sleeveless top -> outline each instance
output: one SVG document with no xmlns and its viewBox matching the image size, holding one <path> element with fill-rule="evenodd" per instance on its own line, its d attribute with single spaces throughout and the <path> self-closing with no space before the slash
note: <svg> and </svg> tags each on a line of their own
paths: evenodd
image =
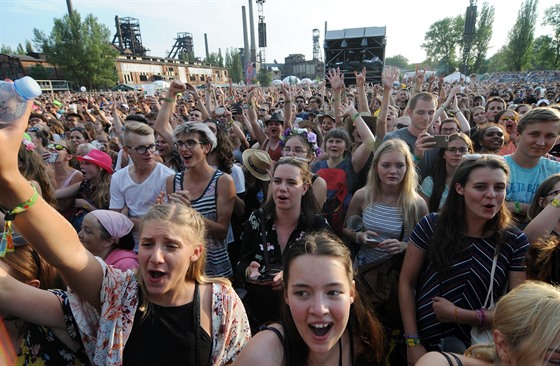
<svg viewBox="0 0 560 366">
<path fill-rule="evenodd" d="M 294 351 L 289 349 L 286 339 L 278 329 L 264 325 L 258 330 L 269 330 L 273 332 L 279 339 L 282 345 L 284 352 L 284 359 L 287 364 L 291 359 L 290 355 Z M 350 345 L 350 350 L 351 364 L 356 366 L 360 365 L 377 365 L 359 356 L 356 360 L 355 358 L 354 349 L 354 342 L 351 330 L 349 333 Z M 338 365 L 341 366 L 343 365 L 342 358 L 342 336 L 337 343 L 339 348 Z M 284 329 L 285 327 L 284 322 L 278 322 Z"/>
<path fill-rule="evenodd" d="M 168 307 L 161 306 L 151 303 L 149 312 L 144 318 L 144 312 L 137 311 L 135 315 L 131 334 L 124 348 L 123 365 L 170 365 L 174 364 L 191 365 L 208 365 L 210 361 L 212 345 L 212 339 L 200 324 L 200 299 L 198 286 L 196 282 L 193 301 L 185 305 Z"/>
<path fill-rule="evenodd" d="M 206 240 L 206 248 L 207 252 L 206 261 L 206 275 L 209 277 L 221 277 L 232 278 L 233 272 L 227 250 L 227 238 L 222 240 L 218 240 L 207 235 Z M 191 207 L 201 214 L 204 217 L 213 221 L 217 221 L 217 206 L 218 178 L 224 174 L 221 170 L 215 170 L 214 174 L 210 180 L 205 190 L 200 197 L 191 200 Z M 183 189 L 183 184 L 184 172 L 177 172 L 174 178 L 174 192 Z"/>
<path fill-rule="evenodd" d="M 403 229 L 403 214 L 402 209 L 398 207 L 388 206 L 372 202 L 363 210 L 362 215 L 365 229 L 376 232 L 379 236 L 376 240 L 381 241 L 389 239 L 394 239 L 405 240 L 401 238 Z M 361 246 L 359 251 L 356 256 L 355 265 L 357 267 L 383 259 L 388 259 L 391 255 L 382 248 L 378 247 Z"/>
<path fill-rule="evenodd" d="M 269 154 L 270 158 L 274 161 L 279 161 L 279 160 L 282 156 L 282 152 L 283 148 L 282 144 L 279 142 L 277 147 L 273 151 L 270 147 L 270 140 L 267 140 L 266 144 L 265 142 L 266 149 L 262 149 L 265 151 Z"/>
<path fill-rule="evenodd" d="M 81 174 L 82 173 L 78 170 L 73 170 L 75 171 L 66 178 L 66 179 L 58 189 L 64 188 L 69 186 L 70 183 L 73 177 L 77 174 Z"/>
</svg>

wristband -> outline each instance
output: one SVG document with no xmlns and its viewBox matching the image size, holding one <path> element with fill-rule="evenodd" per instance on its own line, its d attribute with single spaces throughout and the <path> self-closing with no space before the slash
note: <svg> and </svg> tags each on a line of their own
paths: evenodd
<svg viewBox="0 0 560 366">
<path fill-rule="evenodd" d="M 514 205 L 515 209 L 515 213 L 518 214 L 522 213 L 521 212 L 520 203 L 516 201 Z"/>
<path fill-rule="evenodd" d="M 170 103 L 174 103 L 175 100 L 171 98 L 163 98 L 164 101 Z"/>
<path fill-rule="evenodd" d="M 87 203 L 86 203 L 81 207 L 86 210 L 89 208 L 89 204 Z"/>
<path fill-rule="evenodd" d="M 360 117 L 360 113 L 356 113 L 352 118 L 352 122 L 354 123 L 357 118 Z"/>
<path fill-rule="evenodd" d="M 560 200 L 558 198 L 554 198 L 550 203 L 550 205 L 557 208 L 560 207 Z"/>
<path fill-rule="evenodd" d="M 14 252 L 12 221 L 15 219 L 15 215 L 19 214 L 27 210 L 33 206 L 37 200 L 39 195 L 35 187 L 31 185 L 33 189 L 33 193 L 31 197 L 26 201 L 16 206 L 12 210 L 8 210 L 0 206 L 0 210 L 5 214 L 4 220 L 5 220 L 3 232 L 0 242 L 0 257 L 4 257 L 7 252 Z"/>
<path fill-rule="evenodd" d="M 408 347 L 413 347 L 420 344 L 421 343 L 420 338 L 416 335 L 410 335 L 404 334 L 404 338 L 406 343 Z"/>
</svg>

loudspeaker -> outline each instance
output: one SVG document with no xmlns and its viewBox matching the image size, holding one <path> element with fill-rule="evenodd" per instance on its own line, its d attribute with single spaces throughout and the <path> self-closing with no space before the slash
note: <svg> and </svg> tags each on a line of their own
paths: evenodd
<svg viewBox="0 0 560 366">
<path fill-rule="evenodd" d="M 259 22 L 258 25 L 258 34 L 259 48 L 267 47 L 266 30 L 266 23 L 262 22 Z"/>
</svg>

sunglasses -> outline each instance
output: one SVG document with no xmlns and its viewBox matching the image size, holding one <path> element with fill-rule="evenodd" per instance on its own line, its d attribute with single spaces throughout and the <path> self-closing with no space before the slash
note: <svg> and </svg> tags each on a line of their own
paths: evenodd
<svg viewBox="0 0 560 366">
<path fill-rule="evenodd" d="M 68 148 L 66 146 L 59 144 L 49 144 L 48 147 L 50 149 L 54 149 L 58 151 L 67 150 L 65 151 L 69 152 Z"/>
<path fill-rule="evenodd" d="M 497 131 L 495 132 L 491 132 L 485 133 L 484 137 L 495 137 L 493 136 L 503 137 L 505 133 Z"/>
</svg>

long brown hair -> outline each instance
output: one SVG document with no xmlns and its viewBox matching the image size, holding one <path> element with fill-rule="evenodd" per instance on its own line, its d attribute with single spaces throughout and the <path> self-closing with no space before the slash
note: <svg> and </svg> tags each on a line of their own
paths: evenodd
<svg viewBox="0 0 560 366">
<path fill-rule="evenodd" d="M 18 153 L 19 171 L 28 180 L 34 180 L 38 182 L 41 189 L 41 196 L 47 203 L 56 208 L 56 200 L 54 190 L 50 180 L 47 174 L 47 166 L 40 155 L 33 149 L 28 149 L 26 145 L 22 143 L 19 148 Z"/>
</svg>

